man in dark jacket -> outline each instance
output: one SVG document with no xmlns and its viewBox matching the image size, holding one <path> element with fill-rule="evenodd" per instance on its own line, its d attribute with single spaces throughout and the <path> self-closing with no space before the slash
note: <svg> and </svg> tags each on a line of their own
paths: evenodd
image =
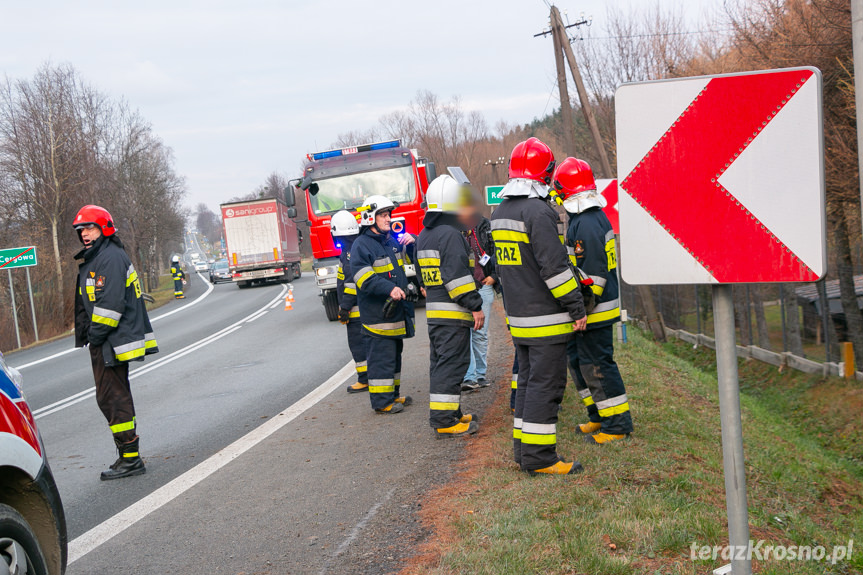
<svg viewBox="0 0 863 575">
<path fill-rule="evenodd" d="M 568 359 L 577 390 L 587 410 L 589 421 L 578 426 L 588 443 L 603 444 L 623 439 L 633 431 L 633 424 L 624 382 L 613 356 L 613 326 L 620 318 L 619 290 L 616 270 L 617 264 L 615 234 L 609 221 L 602 209 L 607 203 L 598 191 L 591 167 L 582 160 L 570 157 L 563 161 L 554 173 L 554 186 L 564 208 L 571 214 L 566 241 L 570 256 L 593 292 L 596 306 L 588 310 L 586 330 L 568 343 Z"/>
<path fill-rule="evenodd" d="M 426 292 L 426 312 L 430 344 L 430 423 L 438 438 L 458 436 L 475 433 L 479 427 L 473 416 L 462 414 L 460 397 L 463 377 L 470 361 L 470 345 L 471 329 L 482 329 L 484 322 L 483 303 L 469 264 L 467 243 L 461 233 L 463 226 L 458 222 L 457 214 L 462 205 L 463 187 L 450 175 L 441 175 L 429 185 L 426 198 L 428 210 L 424 220 L 424 228 L 417 241 L 417 256 L 423 285 Z"/>
<path fill-rule="evenodd" d="M 492 230 L 507 317 L 513 339 L 517 347 L 519 370 L 514 419 L 513 444 L 515 461 L 530 474 L 572 474 L 584 470 L 577 461 L 564 462 L 557 453 L 556 428 L 559 407 L 566 385 L 566 345 L 576 331 L 582 331 L 586 324 L 586 313 L 581 293 L 568 262 L 566 251 L 558 236 L 558 215 L 547 201 L 554 159 L 551 149 L 535 137 L 516 145 L 510 158 L 509 181 L 502 191 L 503 201 L 492 217 Z"/>
<path fill-rule="evenodd" d="M 478 292 L 482 299 L 482 310 L 487 320 L 480 329 L 471 329 L 470 354 L 470 363 L 462 384 L 462 391 L 471 391 L 487 386 L 487 363 L 489 319 L 496 291 L 499 287 L 490 221 L 481 214 L 472 201 L 471 205 L 464 208 L 459 212 L 459 220 L 466 230 L 472 274 L 479 286 Z"/>
<path fill-rule="evenodd" d="M 410 396 L 400 397 L 401 362 L 404 339 L 413 337 L 415 332 L 413 303 L 408 301 L 408 281 L 405 272 L 401 246 L 390 236 L 390 220 L 395 204 L 384 196 L 369 196 L 360 210 L 362 231 L 353 244 L 351 251 L 351 269 L 356 286 L 360 318 L 367 337 L 368 384 L 372 408 L 379 414 L 393 414 L 401 412 L 411 401 Z M 406 232 L 400 240 L 406 245 L 416 240 Z"/>
<path fill-rule="evenodd" d="M 100 474 L 103 481 L 143 474 L 146 470 L 139 453 L 139 438 L 136 432 L 135 410 L 129 382 L 129 361 L 143 361 L 145 355 L 157 353 L 158 349 L 142 296 L 141 287 L 136 271 L 117 236 L 112 217 L 103 207 L 89 205 L 83 207 L 72 222 L 84 247 L 74 258 L 81 260 L 75 297 L 75 329 L 76 347 L 89 347 L 95 382 L 97 403 L 108 421 L 119 455 L 117 461 Z"/>
<path fill-rule="evenodd" d="M 360 393 L 368 390 L 367 347 L 367 337 L 361 323 L 359 308 L 357 304 L 357 291 L 352 272 L 351 259 L 351 251 L 353 243 L 360 231 L 356 218 L 350 211 L 342 210 L 333 215 L 331 219 L 331 231 L 335 244 L 340 248 L 339 265 L 337 276 L 337 297 L 339 305 L 339 321 L 347 327 L 347 333 L 349 348 L 356 365 L 357 377 L 357 382 L 347 387 L 347 393 Z"/>
</svg>

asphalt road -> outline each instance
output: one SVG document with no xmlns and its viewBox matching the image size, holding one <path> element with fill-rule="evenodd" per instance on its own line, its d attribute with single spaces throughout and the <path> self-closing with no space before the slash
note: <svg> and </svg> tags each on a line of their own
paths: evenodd
<svg viewBox="0 0 863 575">
<path fill-rule="evenodd" d="M 408 553 L 405 546 L 422 535 L 415 516 L 419 494 L 449 477 L 464 440 L 436 441 L 427 425 L 428 347 L 422 311 L 418 314 L 418 337 L 406 344 L 403 390 L 417 401 L 401 415 L 379 417 L 370 410 L 367 395 L 347 395 L 343 387 L 354 380 L 343 326 L 326 320 L 311 276 L 294 281 L 294 310 L 284 310 L 287 286 L 273 285 L 241 290 L 229 283 L 211 287 L 202 276 L 190 274 L 186 300 L 174 301 L 150 314 L 161 352 L 131 368 L 142 454 L 149 470 L 145 476 L 101 483 L 97 475 L 116 458 L 110 432 L 89 390 L 93 386 L 88 353 L 79 350 L 59 355 L 72 347 L 71 337 L 7 356 L 10 364 L 22 369 L 28 401 L 35 412 L 67 514 L 73 561 L 67 573 L 368 573 L 396 571 Z M 492 392 L 469 395 L 465 405 L 482 410 Z M 506 381 L 505 369 L 490 374 Z"/>
</svg>

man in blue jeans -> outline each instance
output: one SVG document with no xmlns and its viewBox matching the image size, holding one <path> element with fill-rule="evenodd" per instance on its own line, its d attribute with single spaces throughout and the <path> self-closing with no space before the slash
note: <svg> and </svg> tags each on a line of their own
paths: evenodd
<svg viewBox="0 0 863 575">
<path fill-rule="evenodd" d="M 467 230 L 466 235 L 470 249 L 470 256 L 474 278 L 480 287 L 478 291 L 483 301 L 482 310 L 487 319 L 481 330 L 471 330 L 471 359 L 469 368 L 462 384 L 462 391 L 473 391 L 489 385 L 486 379 L 487 371 L 488 327 L 494 297 L 499 284 L 496 270 L 495 251 L 491 233 L 490 221 L 481 214 L 475 206 L 460 212 L 460 220 Z"/>
</svg>

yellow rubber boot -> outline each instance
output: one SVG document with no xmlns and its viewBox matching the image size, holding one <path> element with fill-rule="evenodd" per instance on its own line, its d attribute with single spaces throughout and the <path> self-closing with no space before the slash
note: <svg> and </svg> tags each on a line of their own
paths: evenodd
<svg viewBox="0 0 863 575">
<path fill-rule="evenodd" d="M 403 405 L 395 402 L 382 409 L 376 409 L 375 412 L 379 414 L 393 414 L 402 412 L 404 409 Z"/>
<path fill-rule="evenodd" d="M 602 424 L 598 422 L 587 422 L 589 423 L 580 424 L 578 427 L 579 431 L 583 434 L 592 434 L 600 430 Z"/>
<path fill-rule="evenodd" d="M 584 470 L 583 466 L 577 461 L 567 463 L 562 461 L 559 461 L 551 466 L 536 470 L 529 470 L 527 471 L 529 475 L 534 476 L 541 474 L 551 474 L 564 475 L 575 474 L 583 472 Z"/>
<path fill-rule="evenodd" d="M 478 423 L 471 421 L 473 422 L 465 423 L 460 422 L 450 427 L 436 429 L 436 435 L 437 439 L 456 437 L 468 435 L 476 433 L 478 430 Z"/>
<path fill-rule="evenodd" d="M 460 423 L 462 423 L 479 422 L 479 418 L 476 415 L 472 414 L 464 414 L 460 419 Z"/>
<path fill-rule="evenodd" d="M 598 433 L 591 436 L 585 436 L 585 441 L 592 444 L 604 444 L 624 439 L 630 436 L 627 434 L 616 434 Z"/>
<path fill-rule="evenodd" d="M 410 396 L 404 396 L 398 398 L 394 400 L 396 404 L 397 403 L 401 404 L 406 407 L 412 404 L 412 397 Z"/>
<path fill-rule="evenodd" d="M 364 384 L 357 382 L 352 385 L 347 387 L 347 393 L 359 393 L 368 391 L 368 384 Z"/>
</svg>

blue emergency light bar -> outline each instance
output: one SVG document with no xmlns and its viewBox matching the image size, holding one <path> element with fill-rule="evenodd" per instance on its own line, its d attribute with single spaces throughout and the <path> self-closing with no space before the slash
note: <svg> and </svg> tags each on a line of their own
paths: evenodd
<svg viewBox="0 0 863 575">
<path fill-rule="evenodd" d="M 379 142 L 360 146 L 320 152 L 309 155 L 309 159 L 315 161 L 363 152 L 390 149 L 402 146 L 400 140 L 393 140 L 391 141 Z"/>
</svg>

